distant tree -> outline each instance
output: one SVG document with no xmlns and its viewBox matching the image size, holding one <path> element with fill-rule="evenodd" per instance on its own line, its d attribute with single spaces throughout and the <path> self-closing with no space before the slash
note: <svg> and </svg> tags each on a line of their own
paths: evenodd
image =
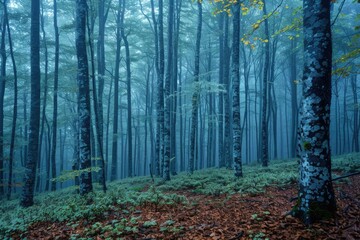
<svg viewBox="0 0 360 240">
<path fill-rule="evenodd" d="M 242 140 L 241 142 L 242 133 L 241 135 L 240 108 L 240 88 L 239 90 L 240 85 L 239 60 L 240 51 L 239 47 L 240 41 L 240 3 L 234 5 L 233 10 L 234 8 L 233 15 L 233 33 L 232 54 L 231 75 L 233 87 L 232 86 L 233 92 L 233 99 L 232 104 L 233 120 L 232 124 L 233 132 L 233 158 L 235 169 L 235 177 L 242 177 L 242 160 L 241 156 L 242 152 L 241 147 Z"/>
<path fill-rule="evenodd" d="M 192 98 L 192 113 L 191 118 L 192 120 L 191 125 L 190 148 L 189 168 L 189 172 L 192 174 L 194 170 L 195 156 L 195 152 L 196 134 L 198 122 L 198 111 L 200 98 L 199 95 L 199 85 L 198 87 L 199 82 L 200 60 L 200 49 L 202 29 L 202 4 L 199 0 L 197 3 L 198 9 L 198 16 L 197 31 L 195 51 L 195 58 L 194 79 L 194 83 L 195 87 L 194 92 Z"/>
<path fill-rule="evenodd" d="M 106 176 L 105 172 L 106 166 L 105 167 L 104 148 L 103 140 L 104 138 L 104 132 L 103 99 L 104 85 L 105 68 L 106 70 L 105 61 L 105 26 L 107 18 L 108 11 L 105 12 L 105 0 L 99 0 L 98 3 L 99 27 L 97 47 L 97 53 L 98 75 L 98 89 L 96 101 L 94 104 L 97 138 L 99 153 L 100 158 L 99 165 L 101 169 L 99 175 L 99 181 L 102 186 L 104 192 L 106 192 Z"/>
<path fill-rule="evenodd" d="M 7 8 L 7 4 L 8 3 L 4 2 L 4 21 L 6 21 L 6 25 L 7 29 L 9 46 L 10 50 L 10 54 L 12 62 L 13 67 L 14 81 L 14 95 L 13 112 L 12 121 L 11 140 L 10 144 L 9 163 L 9 169 L 8 186 L 7 199 L 10 200 L 12 191 L 13 168 L 13 166 L 15 158 L 15 142 L 17 125 L 18 99 L 18 85 L 17 68 L 14 55 L 13 44 L 9 22 Z"/>
<path fill-rule="evenodd" d="M 290 157 L 295 157 L 296 155 L 296 138 L 298 122 L 298 107 L 297 90 L 297 86 L 296 75 L 297 77 L 296 68 L 296 54 L 297 56 L 296 48 L 297 44 L 296 39 L 296 38 L 291 41 L 291 45 L 290 52 L 291 50 L 290 65 L 290 75 L 291 97 L 291 134 L 290 139 L 291 143 L 290 150 Z"/>
<path fill-rule="evenodd" d="M 88 61 L 86 45 L 86 30 L 87 8 L 86 0 L 76 0 L 76 48 L 78 63 L 77 77 L 78 93 L 78 102 L 79 148 L 79 156 L 80 162 L 79 169 L 82 171 L 80 177 L 80 194 L 83 195 L 92 191 L 92 179 L 91 172 L 87 171 L 91 168 L 91 156 L 90 133 L 90 122 L 91 116 L 90 109 L 90 95 L 88 65 Z"/>
<path fill-rule="evenodd" d="M 326 0 L 303 0 L 304 14 L 303 18 L 304 32 L 304 59 L 303 82 L 303 98 L 302 102 L 299 134 L 300 166 L 300 179 L 298 197 L 298 203 L 294 209 L 294 215 L 300 217 L 305 224 L 311 224 L 317 220 L 335 216 L 336 210 L 336 202 L 332 183 L 331 170 L 331 160 L 329 135 L 330 121 L 331 89 L 332 49 L 332 41 L 330 23 L 330 1 Z"/>
<path fill-rule="evenodd" d="M 5 192 L 4 189 L 4 170 L 3 172 L 4 166 L 4 99 L 5 95 L 6 77 L 6 62 L 7 58 L 5 42 L 6 36 L 6 24 L 5 17 L 3 17 L 1 24 L 1 32 L 0 53 L 1 57 L 0 82 L 0 196 L 3 196 Z M 6 16 L 5 12 L 6 6 L 4 5 L 3 11 L 3 15 Z"/>
<path fill-rule="evenodd" d="M 25 165 L 24 184 L 21 197 L 20 204 L 23 207 L 28 207 L 33 205 L 33 200 L 34 190 L 36 171 L 36 166 L 38 159 L 39 134 L 40 116 L 40 0 L 33 0 L 31 3 L 31 37 L 30 46 L 31 50 L 30 54 L 31 58 L 31 100 L 30 121 L 29 132 L 28 153 Z"/>
<path fill-rule="evenodd" d="M 125 50 L 126 73 L 127 93 L 127 136 L 128 144 L 127 142 L 128 150 L 128 171 L 127 173 L 128 177 L 133 177 L 133 160 L 132 153 L 133 149 L 132 142 L 132 112 L 131 91 L 131 64 L 130 49 L 128 39 L 128 35 L 129 34 L 125 33 L 124 22 L 121 23 L 121 32 L 122 38 L 124 42 Z M 125 0 L 123 0 L 122 4 L 123 6 L 123 11 L 123 15 L 125 11 Z M 124 17 L 121 17 L 122 22 L 124 20 Z"/>
<path fill-rule="evenodd" d="M 56 157 L 57 135 L 57 126 L 58 104 L 58 89 L 59 67 L 59 32 L 57 16 L 57 0 L 54 0 L 53 6 L 54 14 L 53 20 L 54 20 L 55 44 L 55 52 L 54 73 L 54 85 L 53 112 L 53 117 L 52 132 L 51 157 L 51 164 L 52 168 L 51 170 L 53 179 L 56 178 Z M 56 182 L 52 181 L 51 188 L 52 192 L 56 190 Z"/>
<path fill-rule="evenodd" d="M 165 54 L 164 45 L 163 6 L 163 0 L 158 0 L 158 18 L 156 19 L 155 13 L 154 0 L 151 0 L 152 16 L 154 26 L 155 44 L 155 58 L 156 62 L 157 82 L 157 101 L 156 105 L 157 117 L 156 136 L 155 151 L 155 155 L 156 175 L 162 175 L 162 167 L 163 157 L 162 153 L 163 147 L 164 117 L 164 71 L 165 67 L 164 62 Z"/>
<path fill-rule="evenodd" d="M 359 110 L 358 95 L 358 91 L 357 76 L 358 75 L 354 74 L 351 77 L 351 87 L 353 95 L 353 130 L 354 128 L 353 135 L 352 143 L 353 147 L 353 151 L 358 152 L 359 152 L 360 149 L 359 144 L 359 134 L 360 130 L 359 121 Z"/>
<path fill-rule="evenodd" d="M 119 76 L 120 64 L 121 42 L 121 23 L 124 21 L 120 19 L 123 17 L 122 10 L 122 0 L 119 0 L 118 7 L 117 17 L 116 40 L 115 72 L 114 77 L 114 105 L 113 128 L 113 135 L 112 150 L 111 173 L 111 181 L 115 180 L 117 179 L 118 157 L 118 138 L 119 140 L 118 131 L 118 124 L 119 110 L 118 112 L 119 104 L 119 82 L 120 78 Z"/>
<path fill-rule="evenodd" d="M 265 2 L 264 1 L 263 10 L 263 14 L 265 17 L 264 23 L 265 25 L 265 35 L 267 40 L 265 43 L 265 51 L 264 68 L 263 72 L 262 101 L 262 107 L 261 132 L 262 130 L 261 137 L 261 153 L 262 165 L 267 168 L 269 159 L 268 152 L 268 99 L 269 95 L 268 90 L 269 70 L 270 58 L 270 54 L 269 31 L 269 26 L 268 22 L 266 6 Z"/>
</svg>

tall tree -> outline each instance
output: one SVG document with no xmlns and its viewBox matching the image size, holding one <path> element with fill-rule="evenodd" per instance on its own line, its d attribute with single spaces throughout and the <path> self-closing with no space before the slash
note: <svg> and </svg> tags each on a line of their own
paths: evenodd
<svg viewBox="0 0 360 240">
<path fill-rule="evenodd" d="M 165 92 L 164 96 L 166 100 L 165 104 L 164 119 L 164 171 L 163 176 L 165 180 L 170 180 L 170 168 L 171 146 L 171 116 L 170 112 L 171 108 L 170 91 L 171 83 L 173 76 L 173 32 L 174 10 L 174 0 L 169 0 L 168 4 L 169 8 L 168 17 L 168 33 L 167 56 L 167 65 L 165 81 Z"/>
<path fill-rule="evenodd" d="M 9 46 L 10 50 L 10 54 L 12 62 L 14 78 L 14 93 L 13 114 L 12 124 L 11 137 L 9 159 L 9 168 L 8 187 L 7 198 L 9 201 L 11 197 L 12 187 L 13 167 L 15 152 L 15 143 L 16 133 L 17 125 L 16 127 L 17 122 L 18 102 L 18 85 L 17 68 L 14 55 L 13 44 L 9 22 L 7 8 L 7 2 L 4 2 L 4 19 L 6 22 L 8 37 Z"/>
<path fill-rule="evenodd" d="M 121 41 L 121 23 L 124 21 L 120 19 L 123 16 L 122 11 L 122 0 L 119 0 L 119 3 L 117 15 L 117 19 L 116 40 L 116 54 L 115 59 L 114 90 L 114 108 L 113 115 L 114 113 L 113 120 L 113 134 L 112 151 L 111 174 L 111 181 L 117 179 L 118 157 L 118 138 L 119 140 L 118 131 L 118 121 L 119 95 L 119 77 L 120 63 Z"/>
<path fill-rule="evenodd" d="M 329 139 L 331 94 L 332 43 L 330 20 L 330 1 L 326 0 L 304 0 L 303 3 L 304 14 L 303 18 L 304 34 L 304 58 L 303 81 L 303 95 L 299 133 L 300 163 L 300 179 L 298 197 L 298 203 L 294 210 L 295 215 L 301 218 L 305 224 L 312 224 L 315 220 L 325 218 L 331 216 L 335 216 L 336 208 L 336 202 L 332 185 L 330 143 Z"/>
<path fill-rule="evenodd" d="M 53 109 L 53 117 L 52 134 L 51 155 L 51 164 L 52 168 L 51 170 L 52 174 L 52 178 L 56 178 L 56 158 L 57 136 L 57 126 L 58 104 L 58 92 L 59 58 L 59 33 L 57 15 L 57 0 L 54 0 L 53 5 L 54 14 L 53 18 L 54 22 L 55 38 L 55 52 L 54 73 L 54 88 Z M 52 191 L 56 190 L 56 182 L 52 181 L 51 189 Z"/>
<path fill-rule="evenodd" d="M 46 112 L 47 105 L 48 87 L 48 80 L 49 76 L 48 71 L 49 66 L 48 55 L 48 51 L 46 35 L 45 27 L 44 10 L 44 4 L 41 0 L 41 14 L 40 23 L 42 35 L 42 47 L 44 50 L 44 60 L 45 64 L 44 69 L 44 81 L 41 116 L 40 131 L 39 153 L 39 157 L 37 165 L 38 171 L 36 187 L 36 191 L 40 191 L 41 175 L 40 177 L 41 167 L 42 153 L 47 151 L 43 151 L 43 146 L 47 141 L 46 136 L 44 136 L 45 132 L 45 127 L 47 119 Z M 45 191 L 48 191 L 50 187 L 50 165 L 51 163 L 50 158 L 45 157 L 48 154 L 43 154 L 45 155 L 44 161 L 45 159 L 46 168 L 45 173 L 46 171 L 46 178 Z M 45 147 L 46 150 L 46 144 Z"/>
<path fill-rule="evenodd" d="M 263 75 L 262 104 L 262 108 L 261 131 L 261 153 L 262 165 L 265 167 L 269 166 L 268 165 L 268 129 L 268 118 L 267 120 L 268 112 L 268 82 L 269 74 L 270 54 L 269 31 L 267 12 L 266 8 L 266 4 L 264 1 L 263 10 L 263 14 L 265 18 L 264 22 L 265 24 L 265 35 L 267 40 L 265 43 L 265 53 L 264 66 Z"/>
<path fill-rule="evenodd" d="M 7 57 L 5 44 L 6 34 L 5 7 L 4 5 L 3 12 L 4 10 L 1 26 L 1 33 L 0 52 L 1 58 L 0 81 L 0 196 L 3 196 L 5 192 L 4 189 L 4 134 L 4 99 L 5 95 L 6 75 L 6 63 Z"/>
<path fill-rule="evenodd" d="M 103 128 L 104 122 L 103 98 L 104 88 L 104 79 L 106 66 L 105 65 L 105 26 L 108 12 L 109 11 L 105 12 L 105 0 L 99 0 L 98 3 L 99 27 L 98 35 L 97 50 L 98 77 L 98 85 L 97 100 L 94 104 L 96 117 L 96 124 L 97 140 L 99 148 L 100 162 L 101 171 L 99 175 L 99 181 L 103 187 L 103 191 L 106 191 L 106 183 L 105 168 L 106 170 L 104 155 L 104 146 L 103 142 L 104 136 L 104 126 Z"/>
<path fill-rule="evenodd" d="M 28 153 L 25 165 L 24 185 L 23 188 L 20 203 L 21 206 L 26 207 L 32 206 L 34 202 L 33 201 L 34 190 L 36 171 L 36 166 L 38 158 L 39 135 L 40 115 L 40 0 L 32 0 L 31 3 L 31 42 L 30 40 L 31 48 L 30 46 L 31 52 L 30 51 L 31 61 L 31 100 L 30 121 L 29 132 Z"/>
<path fill-rule="evenodd" d="M 91 127 L 90 123 L 91 117 L 89 75 L 88 59 L 86 45 L 86 30 L 87 8 L 86 0 L 76 0 L 76 50 L 78 63 L 77 67 L 78 103 L 78 110 L 79 140 L 79 156 L 80 164 L 79 168 L 81 172 L 80 179 L 80 194 L 83 195 L 92 191 L 92 179 L 91 172 L 87 171 L 91 168 L 91 150 L 90 135 Z"/>
<path fill-rule="evenodd" d="M 296 139 L 298 120 L 298 110 L 297 89 L 297 83 L 296 79 L 297 75 L 296 70 L 296 48 L 297 44 L 296 42 L 296 38 L 294 38 L 291 42 L 291 48 L 290 69 L 290 75 L 291 97 L 291 117 L 292 115 L 291 122 L 291 134 L 290 138 L 291 142 L 290 149 L 290 157 L 295 157 L 296 155 Z"/>
<path fill-rule="evenodd" d="M 200 101 L 199 93 L 200 89 L 199 88 L 199 83 L 200 61 L 200 50 L 202 27 L 202 5 L 201 1 L 197 1 L 198 11 L 198 20 L 197 31 L 195 51 L 195 57 L 194 80 L 194 92 L 192 98 L 192 107 L 191 124 L 190 147 L 189 170 L 190 173 L 192 174 L 194 170 L 195 160 L 196 155 L 195 154 L 196 134 L 198 122 L 198 117 L 199 99 Z"/>
<path fill-rule="evenodd" d="M 242 133 L 241 135 L 240 106 L 240 91 L 239 87 L 240 87 L 239 59 L 240 51 L 239 47 L 240 41 L 240 3 L 236 3 L 233 8 L 234 9 L 233 14 L 233 32 L 232 53 L 231 76 L 232 80 L 233 98 L 232 104 L 233 118 L 232 126 L 233 130 L 233 159 L 235 167 L 235 177 L 242 177 L 242 160 L 241 156 L 242 152 L 241 147 L 242 140 L 241 142 Z"/>
<path fill-rule="evenodd" d="M 164 85 L 164 72 L 165 67 L 164 62 L 165 55 L 164 44 L 163 8 L 163 0 L 159 0 L 158 7 L 158 20 L 156 21 L 155 17 L 153 0 L 151 0 L 152 6 L 154 28 L 155 30 L 157 25 L 158 29 L 158 33 L 155 39 L 157 47 L 155 49 L 157 53 L 157 74 L 158 78 L 157 83 L 157 107 L 156 105 L 157 111 L 157 117 L 156 140 L 155 148 L 156 154 L 156 173 L 158 176 L 162 175 L 162 170 L 163 154 L 162 156 L 163 148 L 163 143 L 164 121 L 164 93 L 163 89 Z M 154 31 L 156 36 L 157 30 Z"/>
<path fill-rule="evenodd" d="M 359 110 L 358 95 L 357 78 L 356 80 L 357 76 L 358 75 L 354 74 L 351 77 L 351 85 L 353 96 L 353 130 L 354 128 L 353 135 L 352 143 L 353 147 L 353 151 L 358 152 L 359 152 L 360 148 L 359 147 L 359 133 L 360 129 L 359 122 Z"/>
<path fill-rule="evenodd" d="M 127 174 L 129 178 L 133 176 L 133 160 L 132 153 L 133 149 L 132 144 L 132 113 L 131 92 L 131 66 L 130 49 L 128 40 L 127 36 L 129 36 L 125 33 L 124 22 L 122 22 L 121 25 L 121 32 L 122 38 L 124 42 L 125 50 L 126 73 L 127 95 L 127 136 L 128 146 L 128 170 Z M 123 0 L 123 13 L 121 14 L 124 14 L 125 10 L 125 0 Z M 122 20 L 124 20 L 124 17 L 121 17 Z"/>
</svg>

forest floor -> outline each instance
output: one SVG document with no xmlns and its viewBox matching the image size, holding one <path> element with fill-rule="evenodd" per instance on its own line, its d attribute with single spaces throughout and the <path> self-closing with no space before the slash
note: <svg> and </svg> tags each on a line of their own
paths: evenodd
<svg viewBox="0 0 360 240">
<path fill-rule="evenodd" d="M 147 239 L 222 239 L 226 240 L 245 239 L 261 240 L 272 239 L 355 239 L 360 239 L 360 175 L 344 178 L 333 182 L 337 203 L 336 219 L 318 222 L 309 227 L 304 226 L 299 219 L 293 217 L 288 214 L 297 201 L 290 201 L 297 197 L 298 163 L 293 160 L 274 161 L 267 169 L 260 166 L 244 166 L 244 178 L 235 179 L 232 170 L 215 168 L 197 171 L 193 174 L 181 173 L 172 177 L 172 181 L 164 182 L 160 179 L 152 179 L 148 176 L 123 179 L 109 183 L 107 193 L 101 192 L 99 186 L 95 185 L 94 192 L 84 196 L 77 195 L 75 185 L 55 192 L 47 192 L 35 195 L 35 205 L 25 209 L 20 207 L 16 196 L 10 201 L 0 200 L 0 239 L 125 239 Z M 360 153 L 334 157 L 332 163 L 333 177 L 342 176 L 360 171 Z"/>
<path fill-rule="evenodd" d="M 286 214 L 295 203 L 289 200 L 297 194 L 296 184 L 283 187 L 267 187 L 265 193 L 242 196 L 240 194 L 212 196 L 192 193 L 188 191 L 176 192 L 185 196 L 190 204 L 175 204 L 159 206 L 155 204 L 149 204 L 135 207 L 131 212 L 123 212 L 109 211 L 105 217 L 95 219 L 90 222 L 85 219 L 80 220 L 77 227 L 71 228 L 64 223 L 39 222 L 31 226 L 27 234 L 28 239 L 68 239 L 74 233 L 81 237 L 86 237 L 85 233 L 96 222 L 102 223 L 102 226 L 110 225 L 125 218 L 130 223 L 128 231 L 124 231 L 122 239 L 235 239 L 360 239 L 360 176 L 353 176 L 348 183 L 335 183 L 338 208 L 336 219 L 317 223 L 307 228 L 297 219 Z M 89 239 L 102 239 L 107 237 L 105 233 L 102 237 L 94 237 Z M 109 235 L 109 239 L 113 238 Z"/>
</svg>

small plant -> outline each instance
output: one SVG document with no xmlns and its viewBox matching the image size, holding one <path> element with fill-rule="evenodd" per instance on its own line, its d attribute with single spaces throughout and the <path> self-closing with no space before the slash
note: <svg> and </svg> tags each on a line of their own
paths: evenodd
<svg viewBox="0 0 360 240">
<path fill-rule="evenodd" d="M 148 228 L 152 227 L 153 226 L 157 226 L 157 224 L 156 220 L 153 220 L 153 219 L 149 221 L 145 221 L 143 224 L 143 227 Z"/>
</svg>

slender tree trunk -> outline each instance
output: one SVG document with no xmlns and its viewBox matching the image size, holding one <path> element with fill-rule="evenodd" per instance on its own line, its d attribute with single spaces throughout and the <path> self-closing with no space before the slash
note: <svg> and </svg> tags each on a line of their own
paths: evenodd
<svg viewBox="0 0 360 240">
<path fill-rule="evenodd" d="M 57 137 L 57 126 L 58 104 L 58 85 L 59 63 L 59 33 L 57 19 L 57 0 L 54 0 L 54 19 L 55 41 L 55 62 L 54 78 L 54 82 L 53 115 L 52 136 L 51 154 L 52 174 L 52 178 L 56 178 L 56 159 Z M 54 191 L 56 190 L 56 182 L 52 180 L 51 190 Z"/>
<path fill-rule="evenodd" d="M 40 114 L 40 36 L 40 0 L 33 0 L 31 3 L 31 50 L 30 57 L 31 55 L 31 105 L 29 133 L 28 153 L 25 166 L 24 184 L 21 199 L 19 204 L 23 207 L 27 207 L 32 206 L 34 202 L 33 199 L 35 181 L 36 171 L 36 166 L 38 159 L 39 136 Z"/>
<path fill-rule="evenodd" d="M 103 110 L 102 105 L 103 91 L 103 75 L 99 80 L 99 88 L 102 88 L 96 95 L 97 89 L 95 79 L 94 55 L 92 41 L 90 33 L 94 30 L 89 28 L 88 34 L 89 38 L 90 46 L 92 70 L 92 87 L 94 106 L 95 123 L 96 135 L 96 141 L 95 140 L 95 131 L 92 131 L 91 137 L 93 145 L 92 150 L 93 152 L 94 162 L 93 166 L 95 166 L 98 160 L 97 156 L 97 152 L 95 150 L 95 146 L 97 141 L 99 159 L 99 163 L 100 171 L 99 175 L 94 173 L 94 175 L 98 175 L 100 184 L 101 184 L 103 192 L 106 192 L 107 189 L 106 184 L 106 180 L 105 169 L 106 169 L 104 156 L 103 143 Z M 99 103 L 101 97 L 101 106 L 99 109 Z M 100 63 L 100 68 L 104 67 Z M 91 127 L 92 125 L 90 120 Z M 93 27 L 93 25 L 90 26 Z"/>
<path fill-rule="evenodd" d="M 4 182 L 4 170 L 3 172 L 4 166 L 4 98 L 5 94 L 6 78 L 6 65 L 7 57 L 5 45 L 6 33 L 6 18 L 4 17 L 3 16 L 1 30 L 2 28 L 1 35 L 0 52 L 1 56 L 0 83 L 0 197 L 4 196 L 5 192 L 4 187 L 5 180 Z M 6 7 L 4 3 L 3 15 L 6 16 Z"/>
<path fill-rule="evenodd" d="M 194 92 L 192 98 L 192 113 L 190 144 L 190 148 L 189 169 L 189 173 L 192 174 L 194 170 L 194 161 L 196 152 L 195 151 L 196 138 L 196 134 L 198 122 L 198 109 L 200 104 L 199 101 L 200 100 L 199 95 L 199 91 L 200 91 L 198 82 L 199 82 L 200 60 L 200 46 L 201 42 L 202 24 L 202 3 L 198 1 L 197 3 L 198 9 L 198 19 L 197 32 L 195 52 L 195 57 L 194 80 L 194 88 L 195 86 Z"/>
<path fill-rule="evenodd" d="M 123 16 L 122 11 L 122 0 L 119 0 L 119 5 L 117 15 L 117 22 L 116 39 L 117 43 L 116 48 L 115 71 L 114 82 L 115 80 L 114 87 L 114 101 L 113 122 L 112 153 L 111 176 L 111 181 L 116 180 L 118 176 L 117 177 L 118 161 L 118 138 L 119 140 L 118 126 L 119 118 L 118 120 L 119 110 L 119 84 L 120 76 L 119 78 L 120 62 L 121 40 L 121 21 L 122 23 L 121 17 Z"/>
<path fill-rule="evenodd" d="M 262 107 L 261 132 L 262 130 L 261 139 L 261 153 L 262 165 L 267 168 L 269 159 L 268 154 L 268 123 L 267 119 L 268 111 L 268 84 L 269 66 L 270 56 L 269 33 L 268 20 L 266 17 L 264 21 L 265 25 L 265 35 L 267 40 L 268 40 L 265 44 L 265 58 L 263 75 L 262 98 Z M 266 6 L 265 2 L 264 1 L 263 11 L 265 16 L 267 15 Z"/>
<path fill-rule="evenodd" d="M 5 1 L 4 6 L 4 21 L 6 21 L 10 53 L 13 68 L 14 80 L 14 100 L 13 107 L 12 128 L 11 135 L 9 163 L 9 170 L 8 187 L 7 198 L 9 201 L 11 197 L 12 187 L 13 168 L 15 151 L 15 141 L 16 135 L 15 137 L 17 127 L 16 124 L 17 124 L 18 100 L 18 85 L 17 68 L 14 56 L 13 46 L 10 25 L 9 27 L 9 22 L 7 8 L 7 4 Z"/>
<path fill-rule="evenodd" d="M 125 62 L 126 62 L 127 94 L 127 125 L 128 153 L 128 177 L 133 177 L 133 172 L 132 145 L 132 124 L 131 117 L 132 119 L 131 98 L 131 65 L 130 50 L 128 41 L 127 36 L 127 34 L 125 34 L 124 24 L 122 21 L 121 28 L 121 32 L 122 38 L 124 42 L 125 48 L 126 58 Z M 123 13 L 121 14 L 124 14 L 125 8 L 125 0 L 123 0 Z M 124 17 L 122 17 L 122 20 L 124 20 Z"/>
<path fill-rule="evenodd" d="M 219 94 L 218 107 L 218 149 L 219 167 L 224 167 L 225 165 L 225 160 L 223 155 L 224 145 L 224 120 L 223 122 L 224 116 L 224 95 L 221 91 Z M 224 36 L 223 32 L 224 24 L 225 13 L 220 13 L 218 18 L 220 34 L 219 35 L 219 83 L 220 85 L 224 84 L 224 71 L 223 67 L 224 63 Z"/>
<path fill-rule="evenodd" d="M 348 123 L 347 104 L 347 100 L 346 102 L 347 96 L 347 89 L 348 81 L 346 77 L 344 80 L 344 84 L 343 101 L 343 130 L 342 128 L 343 136 L 343 142 L 342 147 L 343 145 L 342 153 L 346 153 L 350 151 L 350 147 L 348 146 L 350 143 L 351 142 L 347 141 L 348 137 L 346 129 L 347 129 Z"/>
<path fill-rule="evenodd" d="M 296 143 L 297 137 L 296 137 L 298 126 L 298 107 L 297 90 L 297 86 L 298 82 L 296 78 L 297 78 L 296 64 L 297 64 L 296 58 L 297 50 L 296 51 L 297 45 L 296 38 L 292 40 L 291 41 L 291 47 L 290 68 L 290 76 L 291 98 L 291 135 L 290 139 L 291 143 L 290 147 L 290 157 L 293 157 L 292 158 L 296 156 Z"/>
<path fill-rule="evenodd" d="M 87 171 L 91 166 L 91 147 L 90 138 L 91 118 L 90 109 L 91 111 L 90 102 L 90 91 L 88 59 L 86 47 L 86 30 L 87 8 L 86 0 L 76 0 L 76 48 L 78 63 L 77 81 L 78 87 L 78 104 L 79 126 L 79 156 L 80 164 L 79 168 L 81 172 L 80 179 L 80 195 L 84 195 L 92 191 L 92 177 L 91 172 Z"/>
<path fill-rule="evenodd" d="M 99 179 L 102 186 L 104 192 L 106 192 L 106 167 L 104 155 L 104 117 L 103 102 L 104 84 L 105 68 L 106 70 L 105 61 L 105 25 L 107 17 L 108 12 L 109 11 L 105 12 L 105 0 L 99 0 L 98 3 L 99 27 L 97 47 L 98 79 L 98 85 L 97 100 L 94 104 L 95 112 L 96 124 L 97 140 L 99 147 L 100 162 L 100 166 L 101 170 Z M 94 92 L 95 94 L 95 87 Z"/>
<path fill-rule="evenodd" d="M 241 135 L 240 106 L 240 88 L 239 57 L 240 53 L 239 49 L 240 37 L 240 3 L 236 3 L 233 9 L 233 32 L 232 55 L 231 74 L 232 82 L 233 96 L 232 100 L 233 104 L 232 103 L 233 119 L 232 125 L 233 131 L 233 159 L 235 166 L 235 177 L 243 177 L 242 168 L 242 155 L 241 147 L 242 142 L 241 139 L 242 133 Z"/>
<path fill-rule="evenodd" d="M 223 148 L 224 160 L 223 158 L 224 163 L 227 168 L 231 168 L 232 164 L 232 152 L 233 148 L 232 129 L 232 116 L 230 104 L 231 92 L 232 90 L 230 86 L 230 58 L 229 35 L 229 17 L 226 13 L 225 18 L 225 23 L 223 31 L 224 37 L 224 42 L 223 44 L 224 50 L 223 72 L 223 76 L 224 86 L 226 91 L 223 95 L 224 101 L 224 144 Z"/>
<path fill-rule="evenodd" d="M 158 9 L 159 11 L 158 16 L 158 20 L 156 20 L 155 13 L 154 0 L 151 0 L 152 16 L 154 26 L 155 46 L 156 70 L 158 79 L 157 84 L 157 102 L 156 106 L 157 110 L 157 118 L 156 137 L 155 150 L 156 176 L 162 176 L 161 165 L 163 157 L 162 155 L 163 137 L 164 115 L 164 97 L 163 93 L 164 79 L 164 47 L 163 24 L 163 0 L 158 0 Z"/>
<path fill-rule="evenodd" d="M 353 95 L 353 139 L 353 149 L 355 152 L 359 152 L 360 147 L 359 146 L 359 132 L 360 128 L 359 123 L 359 109 L 358 96 L 357 81 L 357 77 L 355 74 L 351 76 L 351 83 Z"/>
<path fill-rule="evenodd" d="M 61 128 L 59 129 L 60 143 L 60 150 L 59 148 L 60 160 L 59 172 L 61 175 L 64 170 L 65 158 L 65 144 L 67 135 L 66 132 L 67 132 L 65 128 L 63 132 Z M 63 188 L 63 184 L 64 183 L 60 182 L 60 188 Z"/>
<path fill-rule="evenodd" d="M 164 171 L 163 176 L 166 181 L 170 180 L 170 168 L 171 146 L 171 138 L 170 140 L 171 134 L 171 116 L 170 112 L 171 108 L 170 91 L 171 83 L 173 76 L 173 34 L 174 4 L 174 0 L 169 0 L 168 4 L 169 8 L 168 17 L 168 33 L 167 56 L 167 65 L 165 81 L 165 91 L 164 98 L 166 99 L 165 103 L 164 120 Z"/>
</svg>

